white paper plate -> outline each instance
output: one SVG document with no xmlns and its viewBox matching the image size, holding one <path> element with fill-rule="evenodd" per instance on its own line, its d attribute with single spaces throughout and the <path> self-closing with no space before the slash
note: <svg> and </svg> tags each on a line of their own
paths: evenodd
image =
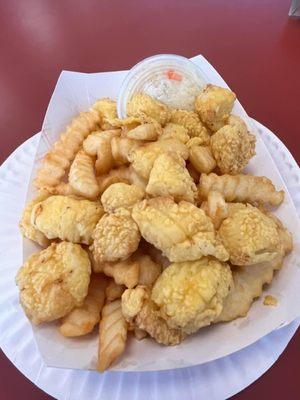
<svg viewBox="0 0 300 400">
<path fill-rule="evenodd" d="M 38 140 L 38 134 L 21 146 L 7 159 L 0 169 L 0 233 L 1 237 L 0 248 L 1 265 L 0 270 L 0 344 L 4 353 L 19 370 L 36 385 L 47 393 L 58 399 L 86 399 L 125 400 L 144 399 L 158 400 L 166 398 L 195 400 L 201 398 L 213 400 L 218 399 L 225 399 L 237 393 L 249 385 L 271 367 L 285 348 L 299 326 L 300 319 L 264 337 L 255 343 L 240 351 L 212 362 L 193 367 L 157 372 L 139 372 L 133 373 L 111 372 L 100 375 L 97 372 L 50 368 L 45 365 L 40 355 L 33 337 L 31 326 L 20 307 L 14 279 L 16 271 L 22 261 L 22 241 L 17 226 L 25 199 L 30 174 Z M 300 209 L 300 179 L 299 168 L 289 152 L 279 139 L 266 128 L 257 123 L 261 135 L 276 163 L 291 194 L 299 215 Z"/>
</svg>

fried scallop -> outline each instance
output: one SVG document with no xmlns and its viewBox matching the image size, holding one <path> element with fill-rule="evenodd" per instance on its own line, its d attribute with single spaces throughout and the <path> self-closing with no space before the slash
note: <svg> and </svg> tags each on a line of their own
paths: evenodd
<svg viewBox="0 0 300 400">
<path fill-rule="evenodd" d="M 218 239 L 212 222 L 205 212 L 188 202 L 182 201 L 177 204 L 172 199 L 165 197 L 158 197 L 152 199 L 144 200 L 133 207 L 132 216 L 134 220 L 137 224 L 144 239 L 148 242 L 152 244 L 164 254 L 170 261 L 177 262 L 197 260 L 204 256 L 210 255 L 214 256 L 222 261 L 226 261 L 229 257 L 228 253 L 222 243 Z"/>
<path fill-rule="evenodd" d="M 184 159 L 176 154 L 169 153 L 165 153 L 158 156 L 155 161 L 149 177 L 149 181 L 145 191 L 153 197 L 162 196 L 168 196 L 174 198 L 175 201 L 185 200 L 194 203 L 196 196 L 197 188 L 186 167 Z"/>
<path fill-rule="evenodd" d="M 255 146 L 256 140 L 255 136 L 247 131 L 247 128 L 242 125 L 235 124 L 234 126 L 226 125 L 217 131 L 211 138 L 211 150 L 214 158 L 222 174 L 237 174 L 241 172 L 255 154 Z"/>
<path fill-rule="evenodd" d="M 171 113 L 171 117 L 170 122 L 178 125 L 182 126 L 187 129 L 187 132 L 190 137 L 197 137 L 201 140 L 201 144 L 209 144 L 210 136 L 206 128 L 200 119 L 196 112 L 192 111 L 177 109 L 173 109 Z"/>
<path fill-rule="evenodd" d="M 208 84 L 199 94 L 196 99 L 195 104 L 195 108 L 199 115 L 201 119 L 212 131 L 216 131 L 226 124 L 228 118 L 231 112 L 236 96 L 233 92 L 228 89 L 217 86 L 216 85 Z"/>
<path fill-rule="evenodd" d="M 27 238 L 36 242 L 41 246 L 45 246 L 49 245 L 49 239 L 31 223 L 31 216 L 32 210 L 36 204 L 37 204 L 49 197 L 49 193 L 45 191 L 42 192 L 35 198 L 27 204 L 23 212 L 21 220 L 19 225 L 22 235 Z"/>
<path fill-rule="evenodd" d="M 97 223 L 104 212 L 102 207 L 99 202 L 93 202 L 88 200 L 58 195 L 52 196 L 41 202 L 36 204 L 33 209 L 31 215 L 31 219 L 32 225 L 40 231 L 49 239 L 53 239 L 57 238 L 75 243 L 91 244 L 92 240 L 92 234 Z"/>
<path fill-rule="evenodd" d="M 127 112 L 128 116 L 138 117 L 143 116 L 149 117 L 153 119 L 159 123 L 159 124 L 164 125 L 169 121 L 170 117 L 170 109 L 164 104 L 148 95 L 144 93 L 134 93 L 127 105 Z"/>
<path fill-rule="evenodd" d="M 188 129 L 181 125 L 169 122 L 164 128 L 163 131 L 159 137 L 158 136 L 158 140 L 175 139 L 179 140 L 180 141 L 185 144 L 187 143 L 190 138 L 189 134 L 188 133 Z"/>
<path fill-rule="evenodd" d="M 111 262 L 125 260 L 137 249 L 141 236 L 137 225 L 131 216 L 130 212 L 124 208 L 118 208 L 114 213 L 106 214 L 101 218 L 96 227 L 93 234 L 94 240 L 93 244 L 91 247 L 94 257 L 97 263 Z"/>
<path fill-rule="evenodd" d="M 16 281 L 20 291 L 20 301 L 29 319 L 36 324 L 52 321 L 63 317 L 70 312 L 73 308 L 81 305 L 87 295 L 90 279 L 91 267 L 89 258 L 87 253 L 80 245 L 67 242 L 62 242 L 58 244 L 54 243 L 47 248 L 38 253 L 31 255 L 24 265 L 23 265 L 17 274 Z"/>
<path fill-rule="evenodd" d="M 192 262 L 174 263 L 164 270 L 154 285 L 152 291 L 151 298 L 159 308 L 161 313 L 171 328 L 180 329 L 186 334 L 190 334 L 195 332 L 202 327 L 210 325 L 221 313 L 223 306 L 223 302 L 228 294 L 233 283 L 231 271 L 228 265 L 220 262 L 214 259 L 203 258 Z"/>
<path fill-rule="evenodd" d="M 156 142 L 149 143 L 145 145 L 139 147 L 132 151 L 132 152 L 129 156 L 129 160 L 131 163 L 133 170 L 142 178 L 146 180 L 150 178 L 149 177 L 155 161 L 158 156 L 163 154 L 167 152 L 175 154 L 181 157 L 186 160 L 189 155 L 187 147 L 183 143 L 177 139 L 167 139 Z"/>
<path fill-rule="evenodd" d="M 131 185 L 121 182 L 110 185 L 101 196 L 101 201 L 105 211 L 108 212 L 113 212 L 117 209 L 121 207 L 127 208 L 131 208 L 134 204 L 142 200 L 145 194 L 144 190 L 140 187 L 133 185 Z"/>
<path fill-rule="evenodd" d="M 218 232 L 219 236 L 230 255 L 230 260 L 233 265 L 249 265 L 272 260 L 278 255 L 281 249 L 279 232 L 275 221 L 260 211 L 259 209 L 248 204 L 249 205 L 241 205 L 230 213 L 229 217 L 224 220 L 221 225 Z"/>
</svg>

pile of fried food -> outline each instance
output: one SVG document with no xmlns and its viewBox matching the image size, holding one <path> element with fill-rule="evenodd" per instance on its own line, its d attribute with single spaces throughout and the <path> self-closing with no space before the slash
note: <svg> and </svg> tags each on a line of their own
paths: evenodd
<svg viewBox="0 0 300 400">
<path fill-rule="evenodd" d="M 292 237 L 279 220 L 270 212 L 270 208 L 281 204 L 284 198 L 284 191 L 277 191 L 269 178 L 245 174 L 241 172 L 255 154 L 255 136 L 249 132 L 243 119 L 231 114 L 236 96 L 230 90 L 208 84 L 196 98 L 194 111 L 172 109 L 143 93 L 135 93 L 127 105 L 127 116 L 124 120 L 117 117 L 116 102 L 106 98 L 98 100 L 90 110 L 77 116 L 44 158 L 35 180 L 38 196 L 25 207 L 20 225 L 23 235 L 39 244 L 44 249 L 28 258 L 17 275 L 21 303 L 28 317 L 33 323 L 37 324 L 60 319 L 59 332 L 66 337 L 76 337 L 88 334 L 99 324 L 99 346 L 98 371 L 105 371 L 124 351 L 128 332 L 132 330 L 138 340 L 150 336 L 163 345 L 175 345 L 203 327 L 220 322 L 229 321 L 246 315 L 254 299 L 261 295 L 263 286 L 271 282 L 275 271 L 281 268 L 284 257 L 292 248 Z"/>
</svg>

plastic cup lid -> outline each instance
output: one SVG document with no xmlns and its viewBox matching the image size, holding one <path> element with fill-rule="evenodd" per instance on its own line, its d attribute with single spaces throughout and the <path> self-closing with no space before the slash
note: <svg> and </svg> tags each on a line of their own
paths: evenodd
<svg viewBox="0 0 300 400">
<path fill-rule="evenodd" d="M 193 109 L 194 100 L 197 94 L 206 84 L 208 80 L 204 72 L 196 65 L 188 59 L 181 56 L 169 54 L 160 54 L 144 59 L 134 66 L 129 72 L 123 82 L 118 97 L 117 109 L 119 118 L 124 118 L 127 116 L 126 111 L 126 106 L 132 95 L 137 92 L 144 92 L 172 107 L 186 109 Z"/>
</svg>

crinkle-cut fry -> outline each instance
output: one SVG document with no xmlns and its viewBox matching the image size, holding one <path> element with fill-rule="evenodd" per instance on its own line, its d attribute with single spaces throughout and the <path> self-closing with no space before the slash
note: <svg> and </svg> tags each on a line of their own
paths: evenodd
<svg viewBox="0 0 300 400">
<path fill-rule="evenodd" d="M 225 201 L 224 198 L 221 193 L 213 191 L 209 192 L 207 202 L 202 202 L 205 203 L 201 205 L 201 207 L 211 219 L 214 225 L 215 229 L 219 228 L 223 220 L 228 217 L 228 205 Z"/>
<path fill-rule="evenodd" d="M 95 164 L 95 168 L 98 175 L 106 173 L 111 169 L 112 169 L 114 165 L 114 161 L 112 153 L 111 144 L 112 139 L 120 134 L 120 130 L 111 130 L 103 131 L 101 137 L 99 137 L 97 145 L 97 159 Z"/>
<path fill-rule="evenodd" d="M 159 133 L 161 133 L 162 129 L 158 123 L 157 124 L 153 123 L 147 123 L 138 126 L 126 132 L 126 137 L 131 139 L 140 140 L 154 141 L 158 139 Z"/>
<path fill-rule="evenodd" d="M 99 372 L 103 372 L 108 369 L 113 362 L 122 354 L 125 349 L 128 325 L 122 313 L 121 304 L 121 300 L 116 300 L 112 302 L 106 303 L 102 310 L 102 318 L 99 325 L 99 336 L 98 359 L 97 368 Z"/>
<path fill-rule="evenodd" d="M 91 132 L 95 130 L 101 119 L 97 112 L 92 109 L 88 111 L 81 113 L 76 117 L 73 120 L 62 135 L 58 141 L 54 143 L 53 147 L 46 155 L 43 160 L 40 168 L 35 179 L 35 186 L 38 188 L 44 188 L 56 186 L 60 183 L 76 154 L 79 150 L 84 140 Z"/>
<path fill-rule="evenodd" d="M 213 156 L 209 147 L 207 146 L 192 146 L 189 150 L 189 159 L 194 168 L 200 173 L 210 173 L 216 166 L 216 162 Z"/>
<path fill-rule="evenodd" d="M 94 164 L 94 158 L 82 150 L 77 153 L 71 166 L 69 174 L 69 183 L 76 193 L 80 195 L 89 199 L 95 199 L 100 193 L 100 189 L 95 175 Z"/>
<path fill-rule="evenodd" d="M 126 287 L 127 286 L 118 284 L 113 280 L 112 279 L 106 288 L 106 298 L 108 302 L 113 301 L 120 298 L 125 290 L 126 290 Z"/>
<path fill-rule="evenodd" d="M 111 147 L 112 157 L 114 161 L 115 165 L 129 164 L 129 156 L 130 152 L 140 145 L 142 143 L 140 141 L 136 140 L 126 137 L 114 137 L 111 141 Z"/>
<path fill-rule="evenodd" d="M 99 130 L 91 133 L 83 142 L 83 150 L 88 154 L 92 156 L 96 156 L 99 144 L 99 141 L 101 141 L 102 132 L 103 131 Z"/>
<path fill-rule="evenodd" d="M 31 223 L 31 216 L 32 210 L 35 206 L 37 204 L 49 197 L 50 195 L 47 191 L 42 191 L 37 197 L 27 204 L 23 212 L 21 220 L 19 224 L 20 230 L 23 236 L 38 243 L 40 246 L 44 247 L 48 246 L 50 242 L 48 238 Z"/>
<path fill-rule="evenodd" d="M 127 167 L 123 166 L 112 170 L 107 174 L 97 177 L 99 188 L 100 186 L 100 191 L 101 195 L 111 184 L 122 182 L 124 183 L 133 184 L 145 190 L 147 185 L 147 181 L 140 177 L 131 166 Z"/>
<path fill-rule="evenodd" d="M 200 198 L 205 199 L 207 198 L 209 192 L 216 191 L 221 193 L 226 201 L 243 202 L 248 202 L 254 204 L 258 203 L 263 204 L 269 204 L 273 206 L 277 206 L 281 204 L 284 198 L 284 190 L 277 191 L 271 180 L 265 177 L 241 174 L 239 175 L 223 175 L 219 176 L 213 173 L 201 175 L 199 185 L 199 194 Z"/>
<path fill-rule="evenodd" d="M 264 284 L 270 284 L 272 280 L 275 271 L 281 268 L 283 261 L 283 256 L 279 255 L 273 260 L 253 265 L 241 267 L 237 267 L 233 269 L 233 276 L 234 284 L 232 288 L 224 302 L 223 309 L 221 313 L 215 322 L 226 322 L 231 321 L 237 318 L 246 316 L 254 299 L 261 296 Z"/>
<path fill-rule="evenodd" d="M 88 293 L 82 305 L 74 309 L 68 314 L 62 320 L 59 330 L 62 335 L 68 337 L 76 337 L 85 335 L 91 332 L 100 320 L 101 311 L 104 305 L 107 283 L 106 278 L 95 274 L 91 279 L 88 290 Z"/>
<path fill-rule="evenodd" d="M 111 130 L 101 131 L 97 131 L 93 132 L 84 140 L 83 144 L 83 148 L 86 153 L 92 156 L 96 156 L 99 149 L 101 152 L 101 147 L 102 143 L 106 140 L 110 141 L 112 137 L 120 135 L 120 129 L 109 129 Z"/>
<path fill-rule="evenodd" d="M 166 320 L 161 317 L 159 309 L 150 297 L 150 290 L 144 286 L 138 286 L 133 289 L 127 289 L 122 296 L 122 312 L 127 322 L 135 328 L 141 329 L 145 331 L 159 343 L 166 345 L 175 345 L 180 343 L 185 338 L 185 334 L 181 330 L 170 328 L 167 323 Z"/>
<path fill-rule="evenodd" d="M 106 275 L 113 278 L 116 284 L 120 285 L 124 285 L 128 288 L 131 288 L 137 285 L 139 280 L 139 263 L 131 258 L 124 261 L 117 262 L 113 263 L 102 263 L 101 268 L 102 272 Z"/>
</svg>

